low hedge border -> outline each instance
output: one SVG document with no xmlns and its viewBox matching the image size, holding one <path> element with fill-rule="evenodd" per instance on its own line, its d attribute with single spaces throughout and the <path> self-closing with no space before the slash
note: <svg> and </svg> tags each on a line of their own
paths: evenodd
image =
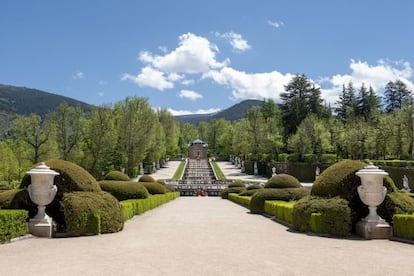
<svg viewBox="0 0 414 276">
<path fill-rule="evenodd" d="M 393 217 L 393 236 L 396 237 L 410 240 L 414 240 L 414 214 L 395 214 Z"/>
<path fill-rule="evenodd" d="M 149 210 L 153 209 L 174 199 L 180 196 L 180 192 L 168 192 L 170 193 L 152 195 L 145 199 L 133 199 L 121 201 L 120 203 L 123 219 L 125 221 L 129 220 L 136 215 L 139 215 Z"/>
<path fill-rule="evenodd" d="M 250 202 L 251 198 L 250 196 L 243 196 L 233 193 L 228 194 L 228 196 L 229 200 L 241 205 L 245 207 L 248 207 Z"/>
<path fill-rule="evenodd" d="M 4 242 L 9 241 L 14 238 L 28 234 L 28 226 L 26 222 L 28 218 L 28 211 L 24 210 L 0 210 L 0 243 Z"/>
<path fill-rule="evenodd" d="M 291 225 L 293 220 L 293 216 L 292 215 L 293 209 L 295 202 L 291 201 L 290 202 L 275 200 L 269 200 L 264 202 L 264 210 L 266 214 L 273 216 L 278 220 L 282 221 L 287 224 Z"/>
</svg>

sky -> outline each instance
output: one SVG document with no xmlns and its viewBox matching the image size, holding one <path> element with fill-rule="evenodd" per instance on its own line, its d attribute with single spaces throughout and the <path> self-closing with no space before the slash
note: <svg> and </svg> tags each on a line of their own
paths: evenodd
<svg viewBox="0 0 414 276">
<path fill-rule="evenodd" d="M 353 81 L 354 87 L 371 86 L 381 96 L 387 82 L 400 79 L 414 92 L 414 1 L 404 0 L 326 0 L 304 1 L 294 0 L 211 0 L 207 1 L 185 0 L 73 0 L 69 1 L 43 0 L 1 0 L 0 5 L 0 83 L 38 89 L 76 99 L 94 105 L 113 104 L 126 98 L 136 96 L 146 98 L 153 108 L 167 108 L 175 115 L 215 112 L 229 107 L 245 99 L 271 99 L 278 102 L 286 84 L 297 74 L 305 74 L 321 91 L 326 104 L 335 105 L 343 85 Z"/>
</svg>

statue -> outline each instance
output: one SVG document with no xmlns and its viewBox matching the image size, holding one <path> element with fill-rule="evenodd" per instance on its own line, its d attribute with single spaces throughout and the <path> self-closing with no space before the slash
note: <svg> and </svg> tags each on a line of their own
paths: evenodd
<svg viewBox="0 0 414 276">
<path fill-rule="evenodd" d="M 410 186 L 409 188 L 409 183 L 408 178 L 405 174 L 402 179 L 403 183 L 403 187 L 402 191 L 407 192 L 407 193 L 411 191 Z"/>
<path fill-rule="evenodd" d="M 272 167 L 272 177 L 276 175 L 276 167 Z"/>
<path fill-rule="evenodd" d="M 315 179 L 317 179 L 319 177 L 320 173 L 320 168 L 317 166 L 315 170 Z"/>
</svg>

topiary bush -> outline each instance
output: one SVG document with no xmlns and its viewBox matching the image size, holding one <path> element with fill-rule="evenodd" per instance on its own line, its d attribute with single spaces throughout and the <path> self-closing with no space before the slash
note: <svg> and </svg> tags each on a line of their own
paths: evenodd
<svg viewBox="0 0 414 276">
<path fill-rule="evenodd" d="M 58 223 L 59 227 L 65 224 L 65 221 L 63 213 L 61 209 L 61 202 L 65 193 L 69 193 L 75 191 L 99 192 L 101 189 L 94 177 L 81 167 L 71 162 L 60 160 L 50 160 L 45 162 L 47 166 L 59 173 L 54 179 L 54 183 L 58 189 L 55 197 L 51 204 L 46 207 L 46 213 L 54 219 Z M 25 189 L 31 182 L 30 175 L 26 174 L 23 178 L 20 187 Z M 25 209 L 28 207 L 26 206 L 20 206 L 17 208 Z M 32 212 L 33 211 L 29 210 L 31 216 Z"/>
<path fill-rule="evenodd" d="M 260 189 L 254 189 L 248 190 L 246 189 L 242 191 L 238 194 L 241 196 L 252 196 Z"/>
<path fill-rule="evenodd" d="M 159 194 L 163 194 L 167 192 L 167 190 L 165 186 L 157 182 L 137 182 L 140 184 L 144 186 L 148 191 L 151 195 Z"/>
<path fill-rule="evenodd" d="M 149 196 L 149 192 L 142 183 L 133 182 L 129 181 L 111 181 L 106 180 L 98 182 L 102 190 L 108 192 L 118 199 L 119 201 L 131 199 L 144 199 Z"/>
<path fill-rule="evenodd" d="M 302 187 L 298 179 L 293 176 L 286 174 L 277 174 L 269 179 L 265 184 L 265 188 L 278 188 L 276 189 L 285 188 L 298 188 Z"/>
<path fill-rule="evenodd" d="M 246 190 L 252 190 L 261 189 L 264 187 L 259 184 L 254 184 L 252 185 L 251 185 L 247 187 L 246 186 Z"/>
<path fill-rule="evenodd" d="M 297 200 L 309 194 L 305 188 L 301 187 L 302 188 L 292 188 L 278 189 L 266 188 L 258 190 L 252 197 L 249 206 L 251 213 L 264 213 L 264 202 L 267 200 L 281 200 L 286 201 Z"/>
<path fill-rule="evenodd" d="M 236 193 L 238 194 L 244 191 L 245 191 L 246 188 L 245 188 L 243 184 L 243 187 L 229 187 L 222 190 L 221 191 L 221 198 L 224 199 L 228 199 L 228 194 L 231 193 Z"/>
<path fill-rule="evenodd" d="M 129 176 L 119 171 L 110 171 L 105 175 L 103 179 L 106 180 L 124 181 L 128 181 L 130 180 Z"/>
<path fill-rule="evenodd" d="M 27 189 L 14 189 L 6 191 L 0 193 L 0 209 L 21 209 L 28 210 L 29 212 L 29 217 L 34 217 L 37 213 L 37 205 L 32 202 L 27 191 Z"/>
<path fill-rule="evenodd" d="M 120 205 L 117 199 L 110 194 L 102 191 L 100 192 L 78 192 L 66 193 L 62 201 L 62 206 L 64 214 L 67 234 L 76 236 L 103 233 L 112 233 L 120 231 L 123 227 L 123 218 Z"/>
<path fill-rule="evenodd" d="M 348 205 L 348 201 L 339 197 L 329 198 L 323 198 L 312 196 L 307 196 L 297 201 L 293 207 L 292 216 L 292 225 L 298 230 L 304 232 L 308 232 L 318 228 L 318 232 L 338 236 L 347 236 L 351 234 L 352 225 L 351 218 L 351 210 Z M 311 225 L 312 220 L 311 219 L 313 213 L 319 213 L 317 221 L 318 225 Z"/>
<path fill-rule="evenodd" d="M 25 210 L 0 210 L 0 242 L 8 241 L 14 238 L 28 234 L 28 226 L 26 221 L 28 217 L 28 212 Z"/>
<path fill-rule="evenodd" d="M 144 175 L 140 177 L 138 181 L 139 182 L 155 182 L 154 178 L 148 175 Z"/>
<path fill-rule="evenodd" d="M 242 187 L 245 188 L 245 184 L 241 181 L 240 180 L 236 180 L 234 181 L 229 184 L 228 183 L 228 188 Z"/>
<path fill-rule="evenodd" d="M 387 194 L 383 203 L 378 207 L 377 211 L 378 215 L 384 219 L 391 224 L 393 223 L 393 216 L 396 214 L 414 214 L 414 199 L 405 193 L 397 192 L 387 193 Z"/>
<path fill-rule="evenodd" d="M 354 197 L 358 186 L 361 184 L 360 178 L 354 174 L 357 172 L 357 171 L 364 168 L 366 164 L 360 161 L 350 160 L 345 160 L 334 164 L 323 171 L 313 184 L 311 192 L 311 195 L 317 196 L 325 198 L 329 198 L 339 196 L 349 201 Z"/>
</svg>

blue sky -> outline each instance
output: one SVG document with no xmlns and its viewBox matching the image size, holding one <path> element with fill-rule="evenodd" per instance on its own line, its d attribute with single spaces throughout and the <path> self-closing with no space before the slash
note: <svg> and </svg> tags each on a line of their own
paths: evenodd
<svg viewBox="0 0 414 276">
<path fill-rule="evenodd" d="M 196 1 L 184 0 L 119 1 L 111 0 L 34 1 L 4 0 L 0 2 L 0 83 L 39 89 L 73 98 L 95 105 L 114 103 L 128 96 L 146 97 L 153 107 L 169 108 L 174 114 L 195 113 L 206 113 L 226 108 L 245 99 L 273 98 L 277 102 L 284 87 L 295 74 L 304 74 L 322 89 L 322 96 L 330 104 L 336 101 L 344 83 L 351 81 L 358 87 L 363 83 L 372 86 L 380 95 L 387 81 L 401 79 L 414 91 L 414 1 L 394 0 L 390 1 L 372 0 L 329 1 L 223 0 Z"/>
</svg>

